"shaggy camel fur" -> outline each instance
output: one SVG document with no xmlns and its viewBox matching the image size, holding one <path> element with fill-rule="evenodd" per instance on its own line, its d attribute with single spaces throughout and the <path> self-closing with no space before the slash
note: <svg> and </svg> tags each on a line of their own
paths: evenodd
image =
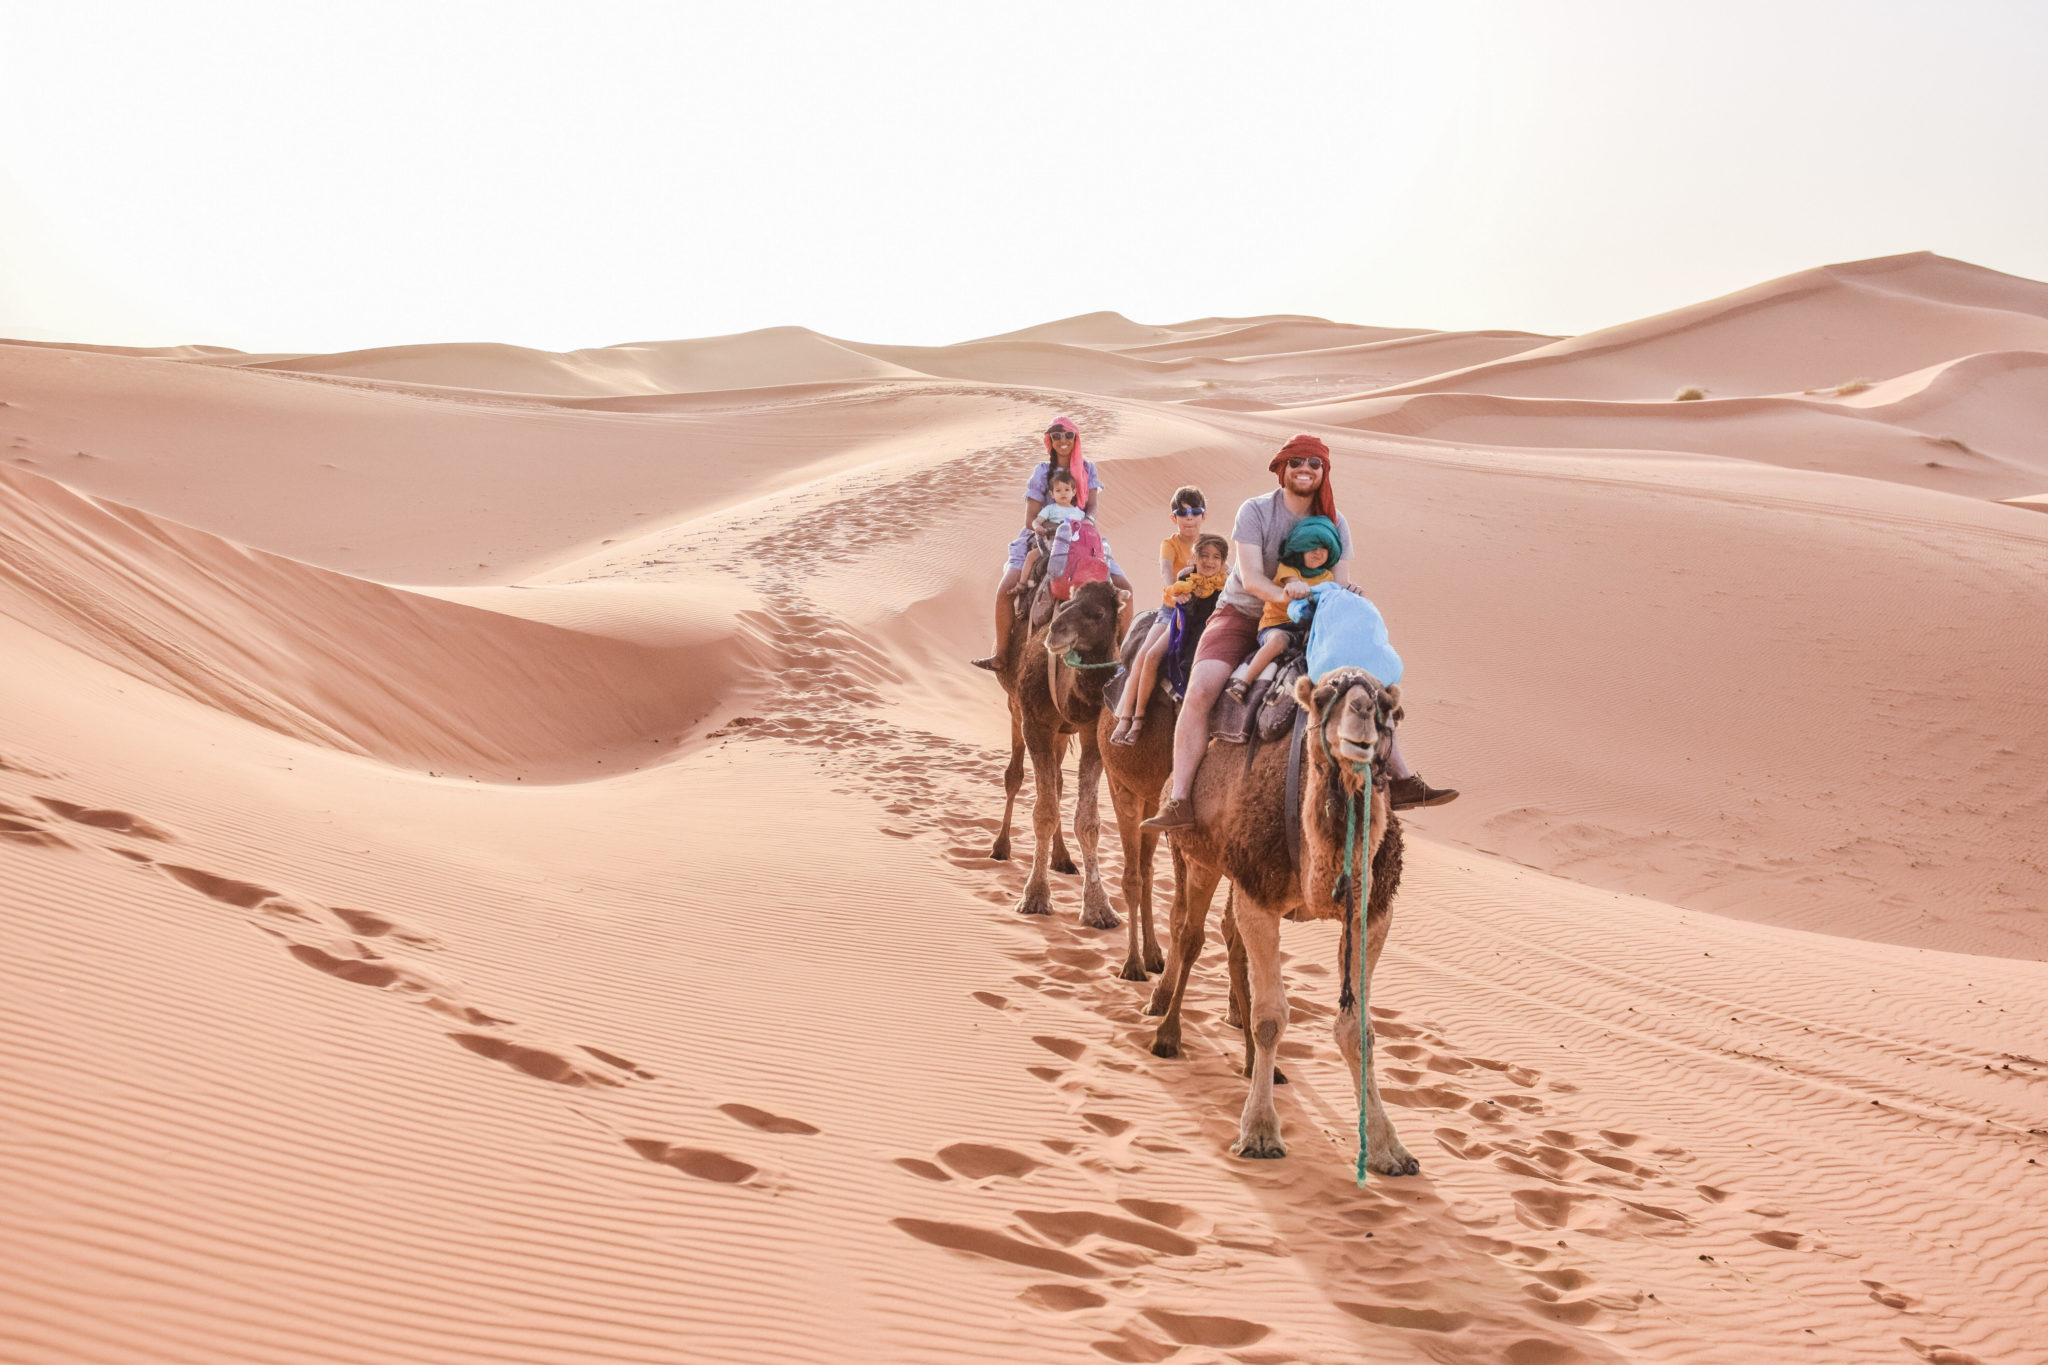
<svg viewBox="0 0 2048 1365">
<path fill-rule="evenodd" d="M 1399 826 L 1391 819 L 1384 762 L 1400 712 L 1398 690 L 1357 669 L 1339 669 L 1317 684 L 1301 680 L 1296 698 L 1309 714 L 1301 800 L 1301 868 L 1289 867 L 1284 794 L 1289 749 L 1284 744 L 1263 745 L 1246 760 L 1213 745 L 1194 786 L 1197 824 L 1174 832 L 1176 868 L 1185 870 L 1176 898 L 1170 959 L 1147 1012 L 1164 1015 L 1153 1051 L 1175 1056 L 1180 1042 L 1180 1008 L 1217 882 L 1228 875 L 1234 886 L 1233 996 L 1248 976 L 1248 1001 L 1239 1004 L 1246 1032 L 1250 1086 L 1234 1151 L 1244 1157 L 1273 1158 L 1286 1154 L 1273 1097 L 1274 1063 L 1289 1014 L 1278 961 L 1281 918 L 1345 920 L 1343 981 L 1334 1033 L 1366 1105 L 1371 1169 L 1387 1175 L 1414 1175 L 1420 1164 L 1401 1142 L 1387 1117 L 1370 1066 L 1362 1064 L 1358 1012 L 1390 927 L 1391 901 L 1400 873 Z M 1350 908 L 1334 899 L 1344 854 L 1346 798 L 1369 791 L 1370 817 L 1359 870 L 1367 912 L 1366 948 L 1359 962 Z"/>
<path fill-rule="evenodd" d="M 1105 708 L 1098 721 L 1097 740 L 1118 824 L 1123 856 L 1122 892 L 1128 924 L 1126 960 L 1119 974 L 1123 980 L 1142 982 L 1163 969 L 1164 961 L 1154 927 L 1152 874 L 1159 833 L 1139 826 L 1157 812 L 1173 763 L 1173 732 L 1178 706 L 1162 681 L 1157 681 L 1145 712 L 1147 722 L 1135 744 L 1120 747 L 1108 741 L 1118 719 Z M 1150 612 L 1133 623 L 1129 636 L 1142 640 L 1149 632 L 1156 615 Z"/>
<path fill-rule="evenodd" d="M 1045 630 L 1012 632 L 1027 637 L 1015 666 L 1011 701 L 1014 733 L 1031 755 L 1035 785 L 1033 819 L 1035 837 L 1033 867 L 1017 909 L 1022 915 L 1051 913 L 1047 870 L 1060 833 L 1061 763 L 1067 736 L 1078 736 L 1080 750 L 1074 832 L 1081 851 L 1084 882 L 1082 924 L 1089 928 L 1112 929 L 1120 924 L 1103 887 L 1097 854 L 1102 757 L 1097 738 L 1103 692 L 1120 644 L 1118 592 L 1110 583 L 1085 583 L 1054 612 Z M 1006 784 L 1013 802 L 1016 785 L 1006 773 Z"/>
</svg>

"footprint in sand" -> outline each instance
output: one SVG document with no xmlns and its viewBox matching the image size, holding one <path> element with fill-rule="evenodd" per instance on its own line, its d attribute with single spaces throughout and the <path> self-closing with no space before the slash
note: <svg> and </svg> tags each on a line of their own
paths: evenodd
<svg viewBox="0 0 2048 1365">
<path fill-rule="evenodd" d="M 1812 1251 L 1824 1249 L 1824 1245 L 1816 1239 L 1787 1229 L 1768 1229 L 1750 1233 L 1753 1240 L 1775 1248 L 1787 1250 Z"/>
<path fill-rule="evenodd" d="M 936 1164 L 919 1158 L 908 1157 L 893 1158 L 893 1164 L 919 1178 L 935 1182 L 951 1182 L 952 1176 Z"/>
<path fill-rule="evenodd" d="M 777 1115 L 770 1112 L 740 1103 L 728 1103 L 718 1106 L 719 1111 L 738 1122 L 756 1130 L 783 1135 L 818 1135 L 822 1130 L 801 1120 Z"/>
<path fill-rule="evenodd" d="M 671 1144 L 655 1140 L 626 1139 L 625 1143 L 633 1151 L 648 1161 L 667 1166 L 699 1179 L 725 1184 L 743 1184 L 759 1173 L 760 1168 L 717 1151 Z"/>
<path fill-rule="evenodd" d="M 270 900 L 283 900 L 283 896 L 269 888 L 189 867 L 160 862 L 159 867 L 176 881 L 216 901 L 239 908 L 254 909 Z"/>
<path fill-rule="evenodd" d="M 1054 1283 L 1032 1286 L 1018 1295 L 1020 1300 L 1035 1307 L 1063 1313 L 1104 1306 L 1108 1302 L 1102 1295 L 1079 1286 Z"/>
<path fill-rule="evenodd" d="M 36 800 L 54 813 L 77 824 L 158 842 L 173 842 L 177 836 L 138 816 L 120 810 L 84 807 L 50 797 L 38 796 Z"/>
<path fill-rule="evenodd" d="M 1440 1310 L 1403 1305 L 1340 1301 L 1335 1305 L 1346 1313 L 1376 1325 L 1435 1333 L 1456 1332 L 1473 1321 L 1473 1315 L 1465 1312 Z"/>
<path fill-rule="evenodd" d="M 1017 1217 L 1041 1235 L 1063 1246 L 1071 1246 L 1090 1236 L 1096 1236 L 1167 1255 L 1191 1256 L 1199 1249 L 1197 1242 L 1152 1222 L 1125 1218 L 1091 1210 L 1053 1211 L 1018 1210 Z"/>
<path fill-rule="evenodd" d="M 967 1224 L 910 1218 L 891 1219 L 891 1224 L 915 1239 L 947 1249 L 1080 1279 L 1102 1279 L 1105 1271 L 1079 1256 L 1054 1248 L 1026 1241 L 1008 1234 Z"/>
<path fill-rule="evenodd" d="M 363 937 L 389 936 L 414 948 L 437 948 L 440 942 L 431 935 L 402 925 L 389 917 L 371 912 L 340 907 L 330 907 L 331 913 L 343 922 L 353 934 Z"/>
<path fill-rule="evenodd" d="M 1163 1309 L 1147 1308 L 1142 1315 L 1179 1345 L 1227 1348 L 1250 1346 L 1265 1338 L 1273 1330 L 1265 1324 L 1230 1317 L 1176 1313 Z"/>
<path fill-rule="evenodd" d="M 1068 1061 L 1077 1061 L 1086 1051 L 1086 1045 L 1079 1041 L 1061 1037 L 1042 1035 L 1034 1035 L 1031 1041 Z"/>
<path fill-rule="evenodd" d="M 1045 1164 L 1030 1157 L 1005 1147 L 973 1143 L 956 1143 L 941 1149 L 936 1155 L 943 1164 L 964 1178 L 975 1180 L 997 1177 L 1019 1179 Z"/>
<path fill-rule="evenodd" d="M 502 1063 L 527 1075 L 552 1083 L 575 1087 L 592 1085 L 616 1086 L 623 1083 L 611 1075 L 580 1067 L 568 1058 L 549 1049 L 521 1044 L 493 1035 L 465 1032 L 448 1034 L 450 1038 L 468 1051 Z"/>
<path fill-rule="evenodd" d="M 70 842 L 49 829 L 38 818 L 0 802 L 0 840 L 32 847 L 75 847 Z"/>
<path fill-rule="evenodd" d="M 1921 1301 L 1919 1296 L 1890 1287 L 1879 1281 L 1866 1279 L 1859 1282 L 1867 1289 L 1872 1300 L 1886 1307 L 1903 1312 L 1913 1312 Z"/>
<path fill-rule="evenodd" d="M 1909 1337 L 1901 1337 L 1899 1342 L 1931 1365 L 1986 1365 L 1979 1357 L 1952 1347 L 1931 1343 L 1923 1343 Z"/>
<path fill-rule="evenodd" d="M 580 1049 L 597 1060 L 627 1073 L 639 1079 L 648 1080 L 658 1079 L 657 1074 L 643 1068 L 627 1059 L 608 1051 L 584 1044 L 578 1044 Z"/>
<path fill-rule="evenodd" d="M 1124 1198 L 1116 1201 L 1120 1207 L 1142 1219 L 1170 1229 L 1181 1229 L 1194 1215 L 1193 1211 L 1185 1206 L 1175 1203 L 1137 1198 Z"/>
</svg>

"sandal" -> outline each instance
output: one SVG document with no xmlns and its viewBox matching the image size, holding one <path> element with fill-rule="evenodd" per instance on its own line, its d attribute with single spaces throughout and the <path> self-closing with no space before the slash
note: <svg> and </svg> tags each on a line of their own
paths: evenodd
<svg viewBox="0 0 2048 1365">
<path fill-rule="evenodd" d="M 1233 678 L 1225 690 L 1226 695 L 1233 701 L 1242 703 L 1247 700 L 1250 684 L 1249 678 Z"/>
<path fill-rule="evenodd" d="M 1121 718 L 1110 740 L 1111 744 L 1124 747 L 1135 745 L 1142 727 L 1144 717 L 1140 714 Z"/>
</svg>

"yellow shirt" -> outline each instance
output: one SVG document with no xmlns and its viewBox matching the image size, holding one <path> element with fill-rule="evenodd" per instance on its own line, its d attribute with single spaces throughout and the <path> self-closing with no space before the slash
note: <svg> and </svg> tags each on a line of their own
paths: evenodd
<svg viewBox="0 0 2048 1365">
<path fill-rule="evenodd" d="M 1171 562 L 1171 575 L 1176 578 L 1182 571 L 1194 564 L 1192 547 L 1183 546 L 1177 534 L 1162 541 L 1160 559 Z M 1164 589 L 1162 601 L 1164 605 L 1172 606 L 1177 599 L 1173 587 L 1169 586 Z"/>
<path fill-rule="evenodd" d="M 1310 586 L 1334 580 L 1333 570 L 1326 569 L 1311 575 L 1304 575 L 1290 565 L 1281 565 L 1273 577 L 1276 586 L 1284 586 L 1289 580 L 1297 579 Z M 1259 625 L 1260 630 L 1275 626 L 1289 624 L 1288 610 L 1293 603 L 1289 601 L 1266 603 Z"/>
</svg>

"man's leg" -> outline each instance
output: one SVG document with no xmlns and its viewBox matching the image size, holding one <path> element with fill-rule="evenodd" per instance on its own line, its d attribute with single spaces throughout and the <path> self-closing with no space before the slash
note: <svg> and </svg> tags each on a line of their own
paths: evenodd
<svg viewBox="0 0 2048 1365">
<path fill-rule="evenodd" d="M 1233 665 L 1216 659 L 1202 659 L 1194 664 L 1176 723 L 1174 735 L 1174 765 L 1168 800 L 1156 816 L 1144 823 L 1145 827 L 1167 829 L 1192 825 L 1195 819 L 1190 798 L 1193 782 L 1208 745 L 1208 716 L 1227 682 Z"/>
<path fill-rule="evenodd" d="M 1389 790 L 1391 807 L 1398 810 L 1442 805 L 1456 799 L 1459 793 L 1456 789 L 1438 789 L 1432 787 L 1414 772 L 1401 752 L 1398 730 L 1390 742 L 1387 765 L 1391 780 Z"/>
</svg>

